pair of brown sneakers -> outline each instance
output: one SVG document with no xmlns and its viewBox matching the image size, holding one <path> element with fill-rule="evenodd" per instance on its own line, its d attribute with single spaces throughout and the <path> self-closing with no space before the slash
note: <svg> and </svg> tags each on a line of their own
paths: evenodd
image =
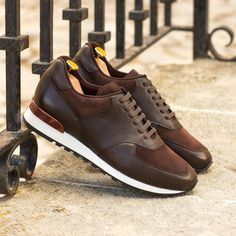
<svg viewBox="0 0 236 236">
<path fill-rule="evenodd" d="M 87 43 L 76 55 L 73 61 L 70 57 L 60 57 L 54 61 L 41 78 L 30 106 L 24 115 L 25 123 L 30 129 L 76 153 L 81 155 L 113 177 L 133 187 L 150 192 L 162 194 L 179 194 L 190 190 L 197 184 L 197 175 L 195 170 L 200 171 L 207 169 L 213 161 L 208 150 L 188 133 L 181 125 L 173 112 L 153 86 L 150 80 L 133 70 L 129 73 L 125 73 L 115 70 L 108 62 L 105 57 L 105 52 L 95 43 Z"/>
</svg>

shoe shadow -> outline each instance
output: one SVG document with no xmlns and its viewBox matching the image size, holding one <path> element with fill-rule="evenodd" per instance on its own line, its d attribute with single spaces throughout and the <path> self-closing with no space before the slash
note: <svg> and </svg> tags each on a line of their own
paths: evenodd
<svg viewBox="0 0 236 236">
<path fill-rule="evenodd" d="M 0 194 L 0 203 L 8 201 L 14 197 L 12 196 L 6 195 L 4 194 Z"/>
</svg>

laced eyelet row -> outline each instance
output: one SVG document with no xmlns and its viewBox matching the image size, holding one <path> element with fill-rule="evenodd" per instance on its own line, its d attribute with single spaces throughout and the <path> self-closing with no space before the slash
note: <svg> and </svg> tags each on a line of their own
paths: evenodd
<svg viewBox="0 0 236 236">
<path fill-rule="evenodd" d="M 175 117 L 175 113 L 171 111 L 170 107 L 167 105 L 165 101 L 157 91 L 150 80 L 148 80 L 144 82 L 141 84 L 145 87 L 148 94 L 152 95 L 151 98 L 154 101 L 156 101 L 155 104 L 159 109 L 160 113 L 163 114 L 163 115 L 166 120 L 170 120 L 171 118 Z"/>
<path fill-rule="evenodd" d="M 138 126 L 140 127 L 137 129 L 138 133 L 143 135 L 144 139 L 148 139 L 154 134 L 156 134 L 156 129 L 151 126 L 151 122 L 147 120 L 144 114 L 145 113 L 142 113 L 141 109 L 136 103 L 133 99 L 130 93 L 126 93 L 124 96 L 119 99 L 119 103 L 123 104 L 124 105 L 123 110 L 128 113 L 129 118 L 132 119 L 133 119 L 133 125 Z"/>
</svg>

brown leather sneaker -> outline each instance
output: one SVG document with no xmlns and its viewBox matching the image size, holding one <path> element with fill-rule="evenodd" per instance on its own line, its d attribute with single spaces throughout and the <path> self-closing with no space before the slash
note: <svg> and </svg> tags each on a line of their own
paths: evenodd
<svg viewBox="0 0 236 236">
<path fill-rule="evenodd" d="M 95 43 L 86 43 L 81 49 L 74 58 L 76 62 L 82 69 L 78 71 L 81 77 L 92 83 L 103 85 L 112 81 L 125 88 L 131 93 L 133 97 L 151 122 L 153 126 L 157 129 L 158 133 L 168 146 L 175 152 L 187 161 L 196 171 L 200 172 L 208 169 L 212 162 L 212 158 L 210 152 L 185 129 L 180 123 L 176 117 L 174 112 L 169 107 L 148 78 L 144 75 L 140 75 L 137 71 L 133 70 L 128 73 L 121 72 L 113 68 L 105 58 L 105 52 Z"/>
<path fill-rule="evenodd" d="M 64 146 L 66 150 L 70 150 L 82 156 L 115 178 L 133 187 L 150 192 L 162 194 L 178 194 L 192 189 L 195 185 L 197 181 L 197 176 L 194 170 L 181 158 L 165 145 L 143 113 L 129 93 L 122 89 L 114 82 L 108 83 L 102 87 L 90 84 L 79 77 L 75 63 L 70 58 L 64 57 L 60 57 L 49 67 L 42 77 L 38 85 L 32 102 L 24 115 L 25 122 L 28 127 L 51 141 L 55 141 L 59 145 Z"/>
</svg>

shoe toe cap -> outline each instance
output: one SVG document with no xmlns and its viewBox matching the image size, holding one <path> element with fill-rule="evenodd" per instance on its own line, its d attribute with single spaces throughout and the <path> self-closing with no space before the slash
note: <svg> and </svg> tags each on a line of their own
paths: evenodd
<svg viewBox="0 0 236 236">
<path fill-rule="evenodd" d="M 166 144 L 174 151 L 186 161 L 198 172 L 204 171 L 207 170 L 212 163 L 212 156 L 208 149 L 203 146 L 202 147 L 200 150 L 192 150 L 186 147 L 184 147 L 175 143 L 166 141 Z"/>
<path fill-rule="evenodd" d="M 164 187 L 172 188 L 176 190 L 183 191 L 185 192 L 190 190 L 196 185 L 197 181 L 197 175 L 194 169 L 182 158 L 165 145 L 163 145 L 160 149 L 155 151 L 146 150 L 140 154 L 138 150 L 137 153 L 142 160 L 152 166 L 156 168 L 156 175 L 160 177 L 155 180 L 157 185 L 160 184 L 160 178 L 165 185 Z"/>
<path fill-rule="evenodd" d="M 196 171 L 200 172 L 206 170 L 207 170 L 212 163 L 212 156 L 208 149 L 204 148 L 202 151 L 198 152 L 197 152 L 195 156 L 198 158 L 196 158 L 197 160 L 195 166 Z"/>
<path fill-rule="evenodd" d="M 188 169 L 187 173 L 184 178 L 185 183 L 186 181 L 185 187 L 190 190 L 191 189 L 195 186 L 198 180 L 198 177 L 196 171 L 189 165 L 187 165 L 187 169 Z"/>
</svg>

